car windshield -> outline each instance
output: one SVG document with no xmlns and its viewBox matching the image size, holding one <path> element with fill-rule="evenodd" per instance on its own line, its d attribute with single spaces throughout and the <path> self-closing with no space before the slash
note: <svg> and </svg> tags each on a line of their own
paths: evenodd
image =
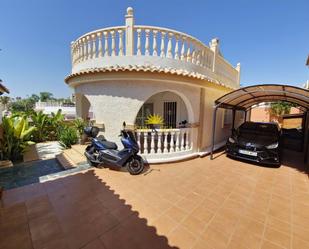
<svg viewBox="0 0 309 249">
<path fill-rule="evenodd" d="M 268 123 L 262 123 L 248 122 L 244 122 L 239 128 L 239 132 L 242 133 L 250 133 L 263 134 L 267 135 L 268 134 L 277 134 L 278 132 L 278 128 L 276 124 Z"/>
</svg>

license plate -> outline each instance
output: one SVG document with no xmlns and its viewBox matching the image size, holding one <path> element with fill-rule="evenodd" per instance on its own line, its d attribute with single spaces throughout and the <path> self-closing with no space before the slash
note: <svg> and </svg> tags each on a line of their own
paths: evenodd
<svg viewBox="0 0 309 249">
<path fill-rule="evenodd" d="M 239 153 L 246 155 L 253 156 L 257 156 L 257 152 L 250 151 L 246 150 L 239 149 Z"/>
</svg>

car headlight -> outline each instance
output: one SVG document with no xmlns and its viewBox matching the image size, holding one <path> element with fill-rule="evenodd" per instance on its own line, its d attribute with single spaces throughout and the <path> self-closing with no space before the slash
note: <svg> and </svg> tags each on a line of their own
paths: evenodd
<svg viewBox="0 0 309 249">
<path fill-rule="evenodd" d="M 231 143 L 235 143 L 235 140 L 231 137 L 229 137 L 228 141 Z"/>
<path fill-rule="evenodd" d="M 278 142 L 276 143 L 271 144 L 265 147 L 268 149 L 274 149 L 278 148 L 279 143 Z"/>
</svg>

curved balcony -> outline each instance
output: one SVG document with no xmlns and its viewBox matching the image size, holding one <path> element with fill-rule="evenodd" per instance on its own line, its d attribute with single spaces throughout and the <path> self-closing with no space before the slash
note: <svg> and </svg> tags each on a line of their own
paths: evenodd
<svg viewBox="0 0 309 249">
<path fill-rule="evenodd" d="M 213 39 L 209 47 L 197 39 L 187 34 L 170 29 L 159 27 L 150 26 L 134 25 L 133 8 L 128 8 L 126 17 L 126 25 L 101 29 L 90 32 L 80 37 L 75 41 L 71 43 L 72 65 L 72 75 L 84 71 L 97 69 L 113 69 L 118 68 L 123 70 L 136 67 L 149 68 L 153 71 L 177 71 L 178 74 L 191 75 L 233 88 L 238 88 L 239 84 L 240 64 L 235 68 L 222 57 L 219 51 L 219 43 L 218 39 Z"/>
</svg>

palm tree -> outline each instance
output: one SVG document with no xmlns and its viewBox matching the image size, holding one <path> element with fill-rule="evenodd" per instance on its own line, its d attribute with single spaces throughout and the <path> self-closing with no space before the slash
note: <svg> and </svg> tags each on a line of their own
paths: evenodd
<svg viewBox="0 0 309 249">
<path fill-rule="evenodd" d="M 5 111 L 7 108 L 7 106 L 10 101 L 10 97 L 6 96 L 0 96 L 0 102 L 4 107 Z"/>
</svg>

